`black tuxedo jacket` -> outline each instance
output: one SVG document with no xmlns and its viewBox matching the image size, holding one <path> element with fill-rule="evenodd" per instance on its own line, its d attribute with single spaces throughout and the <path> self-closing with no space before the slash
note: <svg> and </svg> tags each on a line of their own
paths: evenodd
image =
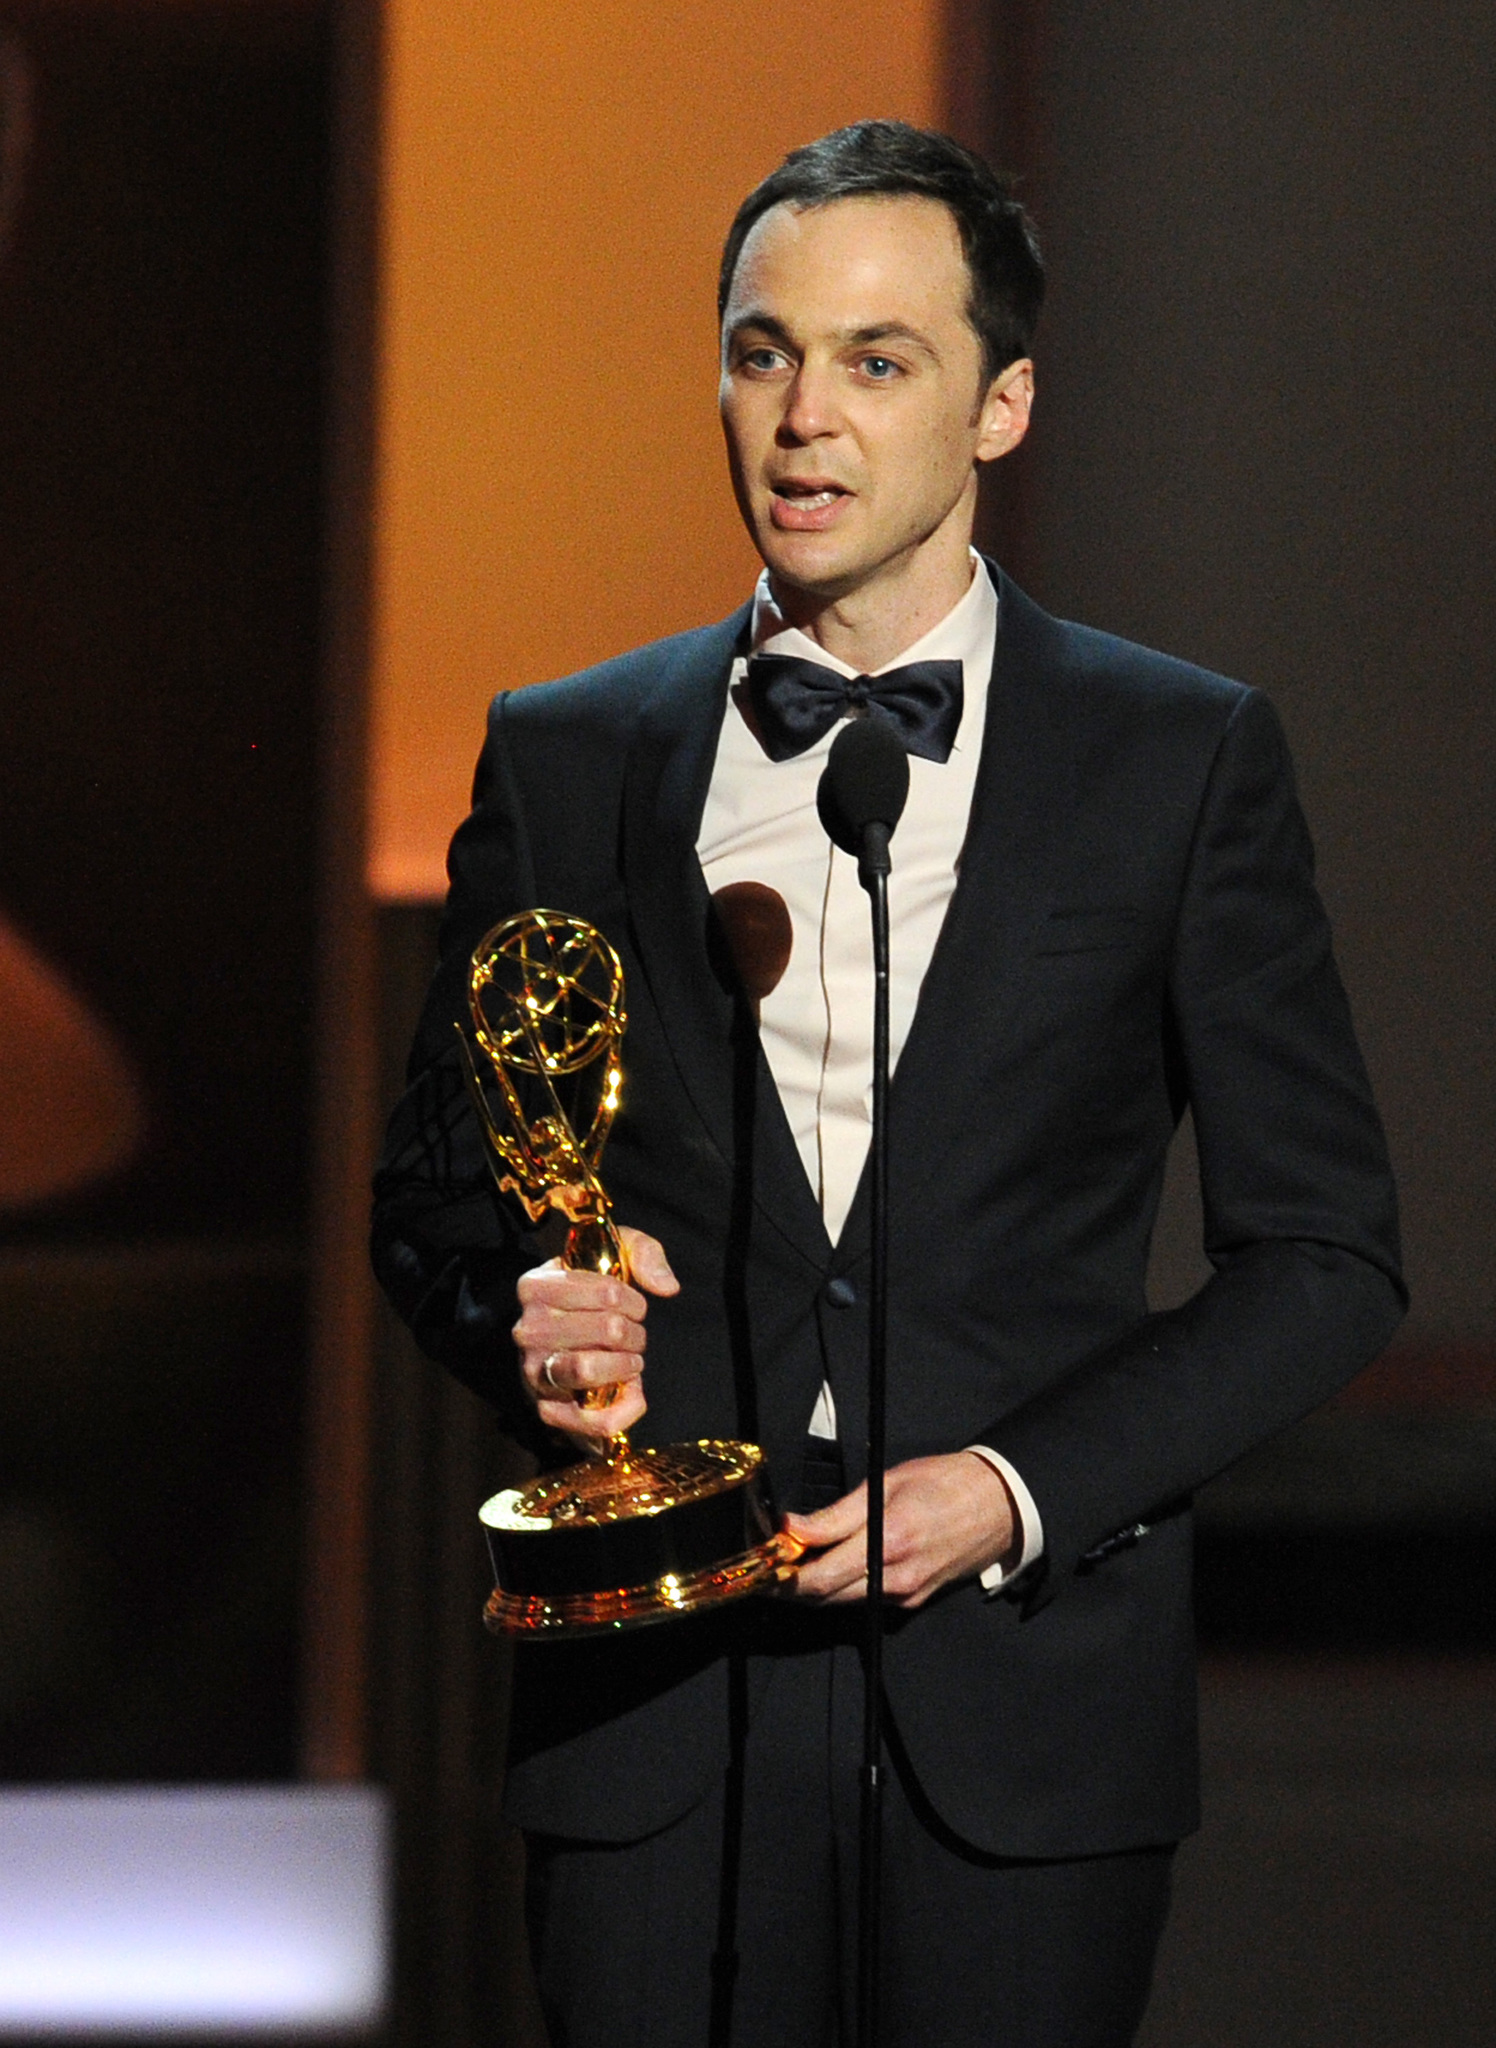
<svg viewBox="0 0 1496 2048">
<path fill-rule="evenodd" d="M 1380 1131 L 1336 972 L 1279 722 L 1259 693 L 1130 644 L 1048 617 L 1000 576 L 1000 634 L 962 869 L 891 1090 L 890 1462 L 985 1441 L 1011 1458 L 1036 1497 L 1045 1531 L 1043 1563 L 1000 1599 L 966 1583 L 892 1625 L 885 1666 L 893 1719 L 930 1801 L 960 1836 L 999 1854 L 1054 1857 L 1175 1839 L 1196 1823 L 1189 1494 L 1206 1479 L 1325 1397 L 1381 1348 L 1401 1313 L 1394 1199 Z M 496 1206 L 452 1057 L 471 946 L 497 920 L 539 904 L 587 918 L 610 936 L 627 972 L 626 1097 L 603 1167 L 618 1215 L 660 1238 L 683 1285 L 678 1299 L 651 1302 L 642 1443 L 736 1434 L 762 1442 L 782 1498 L 791 1488 L 819 1381 L 829 1377 L 854 1480 L 864 1431 L 868 1193 L 865 1180 L 837 1245 L 828 1241 L 693 854 L 733 659 L 747 623 L 743 614 L 494 703 L 471 815 L 455 836 L 442 956 L 377 1181 L 375 1264 L 422 1344 L 533 1435 L 509 1340 L 516 1275 L 539 1256 L 532 1236 Z M 602 1643 L 521 1650 L 508 1801 L 527 1826 L 611 1840 L 643 1834 L 691 1806 L 727 1757 L 729 1614 Z M 1186 1102 L 1195 1113 L 1212 1279 L 1180 1310 L 1148 1314 L 1143 1275 L 1168 1143 Z M 1097 1560 L 1087 1554 L 1140 1523 L 1149 1533 Z M 826 1283 L 841 1275 L 857 1299 L 835 1306 Z"/>
</svg>

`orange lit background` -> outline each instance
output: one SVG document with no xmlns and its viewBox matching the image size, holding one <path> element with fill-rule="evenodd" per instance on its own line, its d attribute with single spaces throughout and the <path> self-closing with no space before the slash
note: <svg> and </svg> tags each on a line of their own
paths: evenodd
<svg viewBox="0 0 1496 2048">
<path fill-rule="evenodd" d="M 757 567 L 729 496 L 715 415 L 715 281 L 720 244 L 737 202 L 791 147 L 841 123 L 870 114 L 940 122 L 941 7 L 933 0 L 760 0 L 752 7 L 713 0 L 641 9 L 618 0 L 505 8 L 391 0 L 386 20 L 383 259 L 374 594 L 370 884 L 377 899 L 410 902 L 442 894 L 446 842 L 464 811 L 486 703 L 496 690 L 565 673 L 633 645 L 720 616 L 745 597 Z"/>
</svg>

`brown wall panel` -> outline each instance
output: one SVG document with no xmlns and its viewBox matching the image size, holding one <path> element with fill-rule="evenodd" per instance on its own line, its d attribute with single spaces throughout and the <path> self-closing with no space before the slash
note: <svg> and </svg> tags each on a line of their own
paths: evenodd
<svg viewBox="0 0 1496 2048">
<path fill-rule="evenodd" d="M 386 899 L 439 895 L 446 838 L 463 812 L 485 704 L 496 689 L 545 678 L 723 613 L 744 597 L 757 568 L 731 503 L 716 421 L 715 275 L 719 246 L 737 201 L 793 144 L 868 113 L 929 120 L 938 111 L 943 22 L 935 0 L 768 0 L 640 8 L 609 0 L 579 10 L 553 0 L 516 10 L 392 0 L 387 16 L 380 475 L 376 558 L 371 883 Z"/>
</svg>

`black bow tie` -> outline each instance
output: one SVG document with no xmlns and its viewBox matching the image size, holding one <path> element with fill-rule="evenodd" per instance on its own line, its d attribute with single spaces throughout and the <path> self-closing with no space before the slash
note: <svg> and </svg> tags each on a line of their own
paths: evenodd
<svg viewBox="0 0 1496 2048">
<path fill-rule="evenodd" d="M 874 675 L 848 678 L 810 659 L 758 654 L 747 662 L 747 684 L 761 741 L 772 760 L 781 761 L 803 753 L 845 715 L 864 711 L 881 713 L 893 723 L 907 752 L 941 763 L 948 759 L 960 724 L 963 701 L 963 663 L 957 660 L 922 661 Z"/>
</svg>

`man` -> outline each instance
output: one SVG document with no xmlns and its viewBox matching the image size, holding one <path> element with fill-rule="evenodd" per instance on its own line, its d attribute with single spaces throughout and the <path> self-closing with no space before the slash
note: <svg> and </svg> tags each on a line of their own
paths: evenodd
<svg viewBox="0 0 1496 2048">
<path fill-rule="evenodd" d="M 890 717 L 911 749 L 911 800 L 894 839 L 887 1691 L 890 1710 L 885 1989 L 886 2041 L 1115 2048 L 1133 2038 L 1166 1905 L 1171 1846 L 1196 1823 L 1188 1504 L 1192 1489 L 1368 1362 L 1400 1316 L 1394 1210 L 1383 1146 L 1333 964 L 1278 724 L 1256 692 L 1045 615 L 970 549 L 978 465 L 1011 451 L 1027 428 L 1041 275 L 1027 220 L 986 166 L 947 139 L 874 121 L 797 151 L 742 205 L 723 255 L 721 405 L 736 498 L 766 568 L 753 604 L 728 621 L 495 704 L 471 816 L 456 837 L 442 959 L 380 1174 L 376 1259 L 423 1345 L 486 1395 L 550 1460 L 628 1426 L 642 1442 L 737 1434 L 762 1442 L 791 1528 L 809 1547 L 794 1594 L 609 1642 L 520 1652 L 508 1800 L 531 1840 L 532 1939 L 555 2044 L 829 2043 L 848 2027 L 860 1689 L 855 1643 L 863 1587 L 870 983 L 866 905 L 814 817 L 815 784 L 842 717 Z M 560 1271 L 492 1200 L 450 1049 L 471 946 L 498 919 L 542 903 L 595 922 L 621 951 L 629 986 L 628 1096 L 605 1162 L 634 1283 Z M 1186 1101 L 1194 1106 L 1213 1279 L 1179 1311 L 1148 1315 L 1142 1280 L 1167 1145 Z M 575 1392 L 621 1385 L 609 1409 L 577 1408 Z"/>
</svg>

